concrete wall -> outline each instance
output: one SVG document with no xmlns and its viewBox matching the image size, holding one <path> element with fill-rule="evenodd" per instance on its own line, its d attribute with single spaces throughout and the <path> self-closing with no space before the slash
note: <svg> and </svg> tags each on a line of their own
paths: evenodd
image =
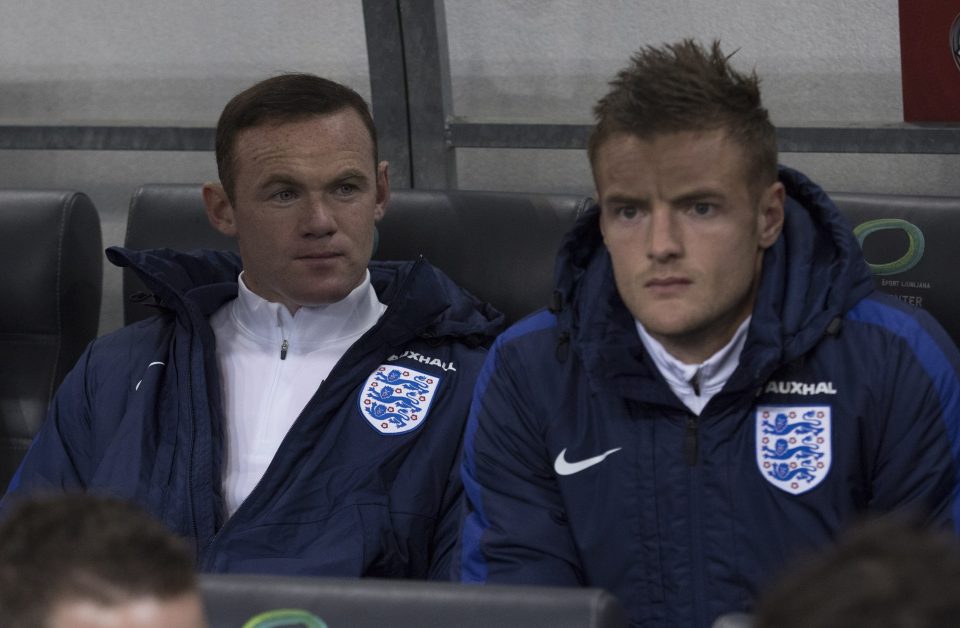
<svg viewBox="0 0 960 628">
<path fill-rule="evenodd" d="M 589 122 L 592 103 L 605 92 L 607 82 L 637 47 L 687 37 L 720 38 L 741 68 L 755 67 L 763 78 L 767 105 L 777 123 L 896 122 L 902 119 L 897 0 L 824 1 L 742 0 L 721 3 L 714 0 L 445 0 L 455 114 L 472 119 Z M 0 0 L 0 120 L 6 122 L 213 125 L 224 103 L 237 91 L 266 76 L 291 69 L 315 72 L 349 84 L 370 98 L 362 9 L 359 0 L 228 0 L 148 2 L 144 0 Z M 201 181 L 216 177 L 211 153 L 48 151 L 0 151 L 0 187 L 76 188 L 89 193 L 101 212 L 106 245 L 122 242 L 128 198 L 139 183 Z M 804 170 L 830 190 L 960 195 L 957 157 L 786 154 L 782 161 Z M 585 156 L 579 151 L 460 149 L 457 154 L 460 188 L 591 192 L 592 185 Z M 107 268 L 101 332 L 120 325 L 120 272 Z"/>
</svg>

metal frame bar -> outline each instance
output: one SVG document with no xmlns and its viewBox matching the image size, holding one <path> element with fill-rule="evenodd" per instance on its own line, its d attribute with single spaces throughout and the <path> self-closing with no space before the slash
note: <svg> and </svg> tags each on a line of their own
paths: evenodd
<svg viewBox="0 0 960 628">
<path fill-rule="evenodd" d="M 175 151 L 213 151 L 215 129 L 203 127 L 44 125 L 9 125 L 0 125 L 0 150 Z M 891 124 L 876 126 L 779 127 L 777 131 L 780 151 L 804 153 L 960 154 L 960 125 Z M 440 141 L 432 141 L 429 148 L 440 155 L 436 160 L 442 163 L 448 159 L 448 151 L 458 148 L 547 149 L 585 149 L 591 129 L 590 125 L 517 123 L 474 123 L 458 120 L 444 125 Z M 392 183 L 398 187 L 408 187 L 409 163 L 408 140 L 400 133 L 379 131 L 381 157 L 390 160 Z M 395 127 L 383 125 L 390 129 L 406 126 L 402 119 Z"/>
<path fill-rule="evenodd" d="M 408 188 L 413 184 L 411 167 L 409 111 L 407 87 L 408 80 L 404 56 L 404 39 L 401 27 L 399 0 L 363 0 L 363 9 L 371 90 L 371 103 L 372 113 L 377 126 L 379 159 L 389 160 L 391 187 Z"/>
<path fill-rule="evenodd" d="M 778 127 L 777 132 L 779 148 L 781 152 L 814 153 L 955 154 L 960 154 L 960 125 L 920 125 L 906 123 L 874 126 L 861 125 L 812 127 Z M 585 149 L 591 130 L 591 125 L 557 124 L 475 123 L 458 120 L 448 125 L 448 139 L 453 148 L 562 149 Z"/>
<path fill-rule="evenodd" d="M 444 6 L 443 0 L 399 0 L 401 27 L 403 39 L 403 56 L 407 70 L 407 89 L 410 131 L 410 147 L 413 187 L 430 189 L 455 188 L 457 184 L 457 175 L 455 153 L 447 141 L 447 119 L 452 113 L 452 99 Z"/>
<path fill-rule="evenodd" d="M 85 125 L 0 125 L 0 150 L 82 150 L 105 151 L 213 151 L 215 142 L 215 129 L 202 127 L 130 126 Z"/>
<path fill-rule="evenodd" d="M 75 125 L 8 125 L 0 125 L 0 150 L 177 151 L 213 151 L 215 129 L 202 127 Z M 921 154 L 960 154 L 960 125 L 921 125 L 907 123 L 873 126 L 778 127 L 779 148 L 782 152 Z M 458 148 L 553 149 L 585 149 L 591 129 L 590 125 L 517 123 L 474 123 L 458 120 L 444 125 L 442 131 L 422 150 L 431 149 L 437 162 L 449 160 L 448 151 Z M 402 133 L 380 131 L 378 127 L 381 157 L 391 160 L 392 182 L 399 187 L 408 187 L 409 162 L 408 141 Z M 404 119 L 394 126 L 383 124 L 386 129 L 405 128 Z M 392 108 L 399 107 L 393 98 Z"/>
</svg>

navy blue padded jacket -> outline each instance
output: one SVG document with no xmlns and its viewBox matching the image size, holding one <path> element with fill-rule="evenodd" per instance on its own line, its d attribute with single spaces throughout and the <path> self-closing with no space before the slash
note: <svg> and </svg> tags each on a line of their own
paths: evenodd
<svg viewBox="0 0 960 628">
<path fill-rule="evenodd" d="M 427 262 L 371 262 L 371 280 L 380 300 L 389 306 L 379 322 L 349 349 L 291 427 L 261 481 L 231 517 L 225 519 L 222 492 L 223 430 L 218 368 L 209 316 L 236 294 L 240 260 L 234 254 L 209 251 L 186 254 L 165 250 L 138 252 L 114 248 L 107 255 L 116 265 L 133 267 L 164 306 L 161 314 L 94 340 L 62 384 L 45 423 L 13 480 L 4 502 L 39 491 L 90 490 L 132 499 L 193 544 L 202 571 L 303 575 L 368 576 L 448 579 L 462 493 L 457 461 L 472 389 L 488 345 L 502 325 L 502 315 L 465 292 Z M 428 409 L 417 428 L 400 434 L 382 434 L 361 413 L 369 379 L 382 365 L 399 376 L 412 371 L 436 380 Z"/>
<path fill-rule="evenodd" d="M 839 531 L 865 514 L 907 509 L 932 525 L 955 526 L 958 520 L 958 426 L 960 422 L 960 354 L 931 316 L 875 291 L 856 239 L 825 193 L 798 172 L 781 169 L 788 196 L 784 233 L 765 255 L 758 298 L 738 368 L 698 418 L 672 392 L 645 351 L 630 314 L 616 292 L 609 257 L 602 244 L 596 207 L 582 218 L 568 236 L 558 259 L 557 306 L 518 322 L 496 341 L 480 374 L 468 423 L 463 468 L 468 507 L 455 572 L 466 582 L 603 586 L 624 601 L 633 626 L 708 626 L 721 614 L 749 609 L 757 592 L 791 561 L 831 541 Z"/>
</svg>

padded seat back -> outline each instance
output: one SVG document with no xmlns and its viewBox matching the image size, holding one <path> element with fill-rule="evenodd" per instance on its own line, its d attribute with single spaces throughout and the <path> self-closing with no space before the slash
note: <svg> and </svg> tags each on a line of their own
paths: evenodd
<svg viewBox="0 0 960 628">
<path fill-rule="evenodd" d="M 552 291 L 554 259 L 562 237 L 589 202 L 587 198 L 571 195 L 529 194 L 448 190 L 442 191 L 394 190 L 384 218 L 378 225 L 379 241 L 374 260 L 412 260 L 422 255 L 473 294 L 505 313 L 509 323 L 549 303 Z M 223 236 L 208 224 L 198 184 L 178 185 L 145 185 L 138 190 L 131 201 L 125 244 L 128 248 L 141 249 L 168 247 L 183 251 L 199 248 L 237 249 L 235 240 Z M 128 324 L 154 314 L 153 307 L 130 300 L 134 294 L 146 290 L 141 281 L 130 270 L 124 269 L 124 320 Z"/>
<path fill-rule="evenodd" d="M 307 578 L 227 574 L 201 574 L 201 586 L 210 628 L 264 628 L 271 626 L 380 628 L 625 628 L 627 624 L 622 607 L 614 597 L 599 589 L 528 587 L 482 586 L 447 583 L 397 580 Z"/>
<path fill-rule="evenodd" d="M 954 276 L 958 261 L 956 238 L 960 237 L 960 198 L 839 193 L 830 195 L 850 224 L 861 243 L 865 257 L 873 271 L 877 288 L 930 312 L 951 336 L 956 344 L 960 345 L 960 284 Z"/>
<path fill-rule="evenodd" d="M 102 291 L 102 243 L 99 216 L 90 199 L 85 194 L 68 191 L 39 191 L 6 189 L 0 191 L 0 288 L 4 306 L 0 308 L 0 491 L 4 490 L 45 417 L 49 402 L 66 373 L 71 369 L 86 346 L 97 335 Z"/>
<path fill-rule="evenodd" d="M 414 259 L 421 255 L 479 298 L 490 303 L 506 315 L 507 324 L 551 303 L 555 259 L 563 236 L 572 226 L 579 214 L 590 205 L 591 199 L 576 195 L 528 194 L 452 190 L 440 191 L 402 190 L 393 193 L 386 213 L 379 225 L 380 239 L 375 259 L 394 260 Z"/>
<path fill-rule="evenodd" d="M 199 184 L 148 184 L 137 189 L 131 199 L 128 214 L 124 246 L 131 249 L 140 250 L 159 248 L 170 248 L 185 252 L 201 248 L 238 251 L 236 239 L 225 236 L 211 226 L 208 220 Z M 124 324 L 128 325 L 156 314 L 157 310 L 149 304 L 149 300 L 139 298 L 147 295 L 147 288 L 131 269 L 124 268 L 122 274 L 122 284 Z"/>
</svg>

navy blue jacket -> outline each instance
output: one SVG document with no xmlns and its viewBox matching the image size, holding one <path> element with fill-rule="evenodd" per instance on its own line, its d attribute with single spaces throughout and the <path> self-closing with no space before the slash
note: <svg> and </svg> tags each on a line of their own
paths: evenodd
<svg viewBox="0 0 960 628">
<path fill-rule="evenodd" d="M 3 500 L 44 490 L 92 490 L 131 499 L 194 544 L 200 568 L 204 571 L 448 579 L 462 492 L 457 462 L 472 389 L 487 346 L 501 326 L 502 315 L 469 295 L 426 262 L 372 262 L 369 267 L 374 288 L 388 308 L 380 321 L 349 349 L 291 427 L 260 483 L 229 519 L 225 519 L 222 493 L 223 431 L 218 368 L 209 316 L 237 294 L 238 258 L 233 254 L 208 251 L 185 255 L 167 250 L 137 252 L 113 248 L 107 254 L 113 263 L 134 268 L 167 309 L 159 315 L 97 339 L 86 350 L 57 393 L 47 418 Z M 400 375 L 414 371 L 432 380 L 432 400 L 417 429 L 388 436 L 371 426 L 361 411 L 369 379 L 382 365 Z"/>
<path fill-rule="evenodd" d="M 837 532 L 863 515 L 905 509 L 937 526 L 958 522 L 958 426 L 960 422 L 960 355 L 945 333 L 928 314 L 874 291 L 871 276 L 848 226 L 824 192 L 800 174 L 785 169 L 780 173 L 788 194 L 784 232 L 764 258 L 760 290 L 738 368 L 698 418 L 673 393 L 645 351 L 632 318 L 616 291 L 609 257 L 602 244 L 596 207 L 581 219 L 565 241 L 558 262 L 557 306 L 515 324 L 494 343 L 479 377 L 467 429 L 463 471 L 467 500 L 458 568 L 462 581 L 597 586 L 610 590 L 624 602 L 634 626 L 707 626 L 720 614 L 749 609 L 756 593 L 788 562 L 833 539 Z M 563 462 L 584 462 L 581 470 L 565 468 Z"/>
</svg>

